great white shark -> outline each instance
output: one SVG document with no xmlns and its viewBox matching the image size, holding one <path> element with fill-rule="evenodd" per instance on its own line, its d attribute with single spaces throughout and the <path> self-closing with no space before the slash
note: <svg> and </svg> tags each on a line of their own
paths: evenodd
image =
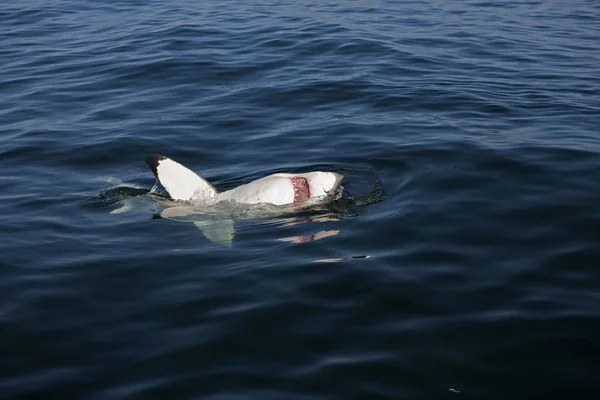
<svg viewBox="0 0 600 400">
<path fill-rule="evenodd" d="M 271 174 L 228 190 L 219 191 L 204 178 L 189 168 L 166 156 L 159 154 L 150 154 L 144 160 L 158 181 L 151 190 L 145 190 L 138 185 L 134 185 L 111 181 L 115 186 L 101 193 L 96 197 L 110 204 L 120 203 L 121 207 L 112 211 L 111 215 L 132 211 L 138 199 L 147 199 L 163 209 L 153 217 L 182 221 L 191 222 L 212 242 L 231 247 L 235 234 L 234 221 L 247 220 L 258 220 L 289 226 L 304 222 L 322 222 L 343 219 L 339 211 L 346 213 L 364 205 L 382 201 L 385 196 L 382 188 L 377 179 L 375 188 L 368 196 L 357 198 L 350 196 L 346 189 L 345 177 L 340 172 L 326 171 L 315 171 L 300 173 L 279 173 Z M 284 241 L 300 242 L 319 239 L 338 234 L 337 230 L 319 231 L 309 236 L 298 236 L 278 239 Z M 166 194 L 160 195 L 159 187 L 163 188 Z"/>
<path fill-rule="evenodd" d="M 219 192 L 206 180 L 195 172 L 168 157 L 158 154 L 153 154 L 146 157 L 145 161 L 157 179 L 173 200 L 186 201 L 198 206 L 207 206 L 226 201 L 234 202 L 238 204 L 270 204 L 283 207 L 291 207 L 297 210 L 328 201 L 331 197 L 336 195 L 344 176 L 337 173 L 320 171 L 298 174 L 280 173 L 272 174 L 223 192 Z"/>
<path fill-rule="evenodd" d="M 194 223 L 210 241 L 231 246 L 235 232 L 234 223 L 235 217 L 254 218 L 299 211 L 324 204 L 341 195 L 343 176 L 337 172 L 317 171 L 297 174 L 285 173 L 275 173 L 225 191 L 220 192 L 203 177 L 175 160 L 160 154 L 151 154 L 144 159 L 160 184 L 167 192 L 170 198 L 182 204 L 167 208 L 160 213 L 161 217 L 176 219 L 195 216 Z M 337 231 L 326 231 L 316 238 L 337 234 Z M 205 217 L 199 219 L 199 214 Z"/>
</svg>

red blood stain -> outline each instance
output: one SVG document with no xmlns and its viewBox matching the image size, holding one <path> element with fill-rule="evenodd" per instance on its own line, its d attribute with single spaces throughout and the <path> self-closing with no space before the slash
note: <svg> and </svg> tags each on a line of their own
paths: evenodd
<svg viewBox="0 0 600 400">
<path fill-rule="evenodd" d="M 290 180 L 294 189 L 294 195 L 293 206 L 298 205 L 306 201 L 310 198 L 310 189 L 309 184 L 306 178 L 298 176 L 297 176 L 290 178 Z"/>
</svg>

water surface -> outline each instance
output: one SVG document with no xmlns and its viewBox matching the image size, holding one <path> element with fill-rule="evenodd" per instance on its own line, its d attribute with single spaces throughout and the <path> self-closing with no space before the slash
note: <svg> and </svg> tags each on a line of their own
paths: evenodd
<svg viewBox="0 0 600 400">
<path fill-rule="evenodd" d="M 516 1 L 447 3 L 441 1 L 255 2 L 141 2 L 66 0 L 45 3 L 24 0 L 5 4 L 0 12 L 0 199 L 4 211 L 0 216 L 0 398 L 51 399 L 191 398 L 195 399 L 484 398 L 597 398 L 600 351 L 600 191 L 600 8 L 595 1 Z M 163 206 L 146 193 L 156 182 L 144 159 L 150 153 L 163 153 L 192 168 L 222 191 L 274 172 L 328 169 L 344 173 L 348 187 L 363 196 L 380 180 L 385 197 L 360 207 L 270 218 L 235 220 L 232 246 L 214 244 L 194 224 L 153 217 Z"/>
</svg>

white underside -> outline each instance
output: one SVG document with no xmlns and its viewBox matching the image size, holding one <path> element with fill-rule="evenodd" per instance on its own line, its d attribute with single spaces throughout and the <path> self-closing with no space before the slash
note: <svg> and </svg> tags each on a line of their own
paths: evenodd
<svg viewBox="0 0 600 400">
<path fill-rule="evenodd" d="M 277 205 L 293 205 L 295 198 L 295 189 L 291 179 L 297 177 L 305 178 L 308 184 L 309 192 L 308 200 L 312 203 L 317 202 L 335 191 L 342 180 L 342 176 L 336 173 L 319 171 L 300 174 L 279 173 L 270 175 L 221 193 L 217 192 L 205 179 L 186 167 L 168 158 L 160 160 L 156 169 L 157 177 L 162 185 L 174 200 L 182 200 L 203 205 L 208 205 L 223 201 L 231 201 L 244 204 L 259 204 L 263 203 Z"/>
<path fill-rule="evenodd" d="M 310 190 L 310 199 L 313 200 L 323 198 L 329 194 L 338 187 L 341 180 L 341 176 L 335 173 L 329 172 L 312 172 L 301 174 L 292 174 L 280 173 L 267 176 L 222 193 L 217 194 L 217 201 L 234 201 L 238 203 L 253 204 L 258 204 L 265 203 L 277 205 L 286 205 L 294 203 L 295 193 L 291 178 L 297 177 L 301 177 L 307 180 Z"/>
<path fill-rule="evenodd" d="M 188 201 L 195 198 L 206 203 L 214 202 L 217 196 L 217 191 L 203 178 L 191 170 L 171 159 L 165 158 L 159 162 L 157 169 L 157 177 L 161 184 L 167 191 L 172 199 Z"/>
</svg>

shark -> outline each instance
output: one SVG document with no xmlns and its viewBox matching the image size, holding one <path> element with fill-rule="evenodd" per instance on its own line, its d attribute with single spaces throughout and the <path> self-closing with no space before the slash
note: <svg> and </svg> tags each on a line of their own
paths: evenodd
<svg viewBox="0 0 600 400">
<path fill-rule="evenodd" d="M 160 213 L 161 218 L 180 219 L 195 215 L 194 225 L 201 230 L 205 237 L 216 243 L 231 246 L 235 234 L 234 219 L 249 219 L 295 213 L 322 205 L 342 196 L 343 192 L 342 182 L 344 177 L 339 173 L 327 171 L 315 171 L 296 174 L 288 173 L 277 173 L 268 175 L 226 191 L 219 191 L 204 178 L 194 171 L 169 157 L 159 154 L 149 154 L 145 160 L 158 182 L 178 205 L 167 208 Z M 297 241 L 313 240 L 337 234 L 340 231 L 324 231 L 308 237 L 287 238 L 282 240 Z M 319 221 L 332 219 L 323 217 Z M 199 219 L 199 214 L 205 217 Z"/>
<path fill-rule="evenodd" d="M 343 179 L 342 175 L 335 172 L 319 171 L 298 174 L 282 173 L 275 173 L 220 193 L 205 179 L 195 172 L 170 158 L 159 154 L 151 154 L 145 158 L 146 163 L 152 171 L 156 178 L 165 189 L 173 200 L 189 202 L 197 206 L 208 206 L 227 201 L 246 205 L 267 204 L 283 207 L 292 207 L 295 211 L 328 201 L 337 193 Z"/>
<path fill-rule="evenodd" d="M 111 180 L 114 186 L 96 197 L 108 204 L 120 203 L 121 207 L 112 211 L 113 215 L 131 211 L 134 207 L 135 199 L 143 198 L 150 199 L 162 209 L 153 214 L 153 218 L 160 218 L 193 223 L 207 239 L 216 244 L 231 247 L 235 237 L 235 222 L 242 220 L 260 220 L 285 226 L 290 226 L 306 222 L 324 222 L 341 220 L 343 211 L 383 200 L 385 196 L 379 184 L 368 197 L 354 198 L 345 189 L 345 176 L 338 172 L 328 171 L 312 171 L 300 173 L 274 173 L 227 190 L 218 190 L 206 179 L 191 169 L 169 157 L 161 154 L 150 154 L 145 159 L 146 164 L 150 169 L 156 179 L 155 185 L 149 191 L 138 185 L 125 185 L 119 180 Z M 297 243 L 321 239 L 339 234 L 340 230 L 324 230 L 305 236 L 296 236 L 278 239 L 281 241 Z"/>
</svg>

